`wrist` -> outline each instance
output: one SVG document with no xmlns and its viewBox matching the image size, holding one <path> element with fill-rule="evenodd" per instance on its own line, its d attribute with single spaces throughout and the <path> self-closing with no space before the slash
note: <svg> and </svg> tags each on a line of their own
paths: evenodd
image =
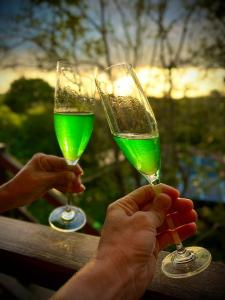
<svg viewBox="0 0 225 300">
<path fill-rule="evenodd" d="M 118 249 L 113 249 L 116 251 L 104 251 L 104 255 L 100 250 L 95 259 L 95 262 L 99 269 L 100 273 L 102 269 L 102 272 L 106 285 L 108 285 L 111 290 L 110 297 L 106 299 L 138 299 L 136 294 L 135 281 L 135 277 L 133 267 L 130 266 L 125 256 L 121 253 L 120 253 Z"/>
<path fill-rule="evenodd" d="M 99 299 L 101 298 L 102 294 L 107 295 L 105 299 L 109 300 L 114 299 L 122 300 L 123 299 L 136 299 L 130 296 L 134 293 L 131 292 L 133 285 L 133 275 L 130 269 L 123 267 L 122 260 L 120 263 L 120 259 L 117 260 L 113 259 L 113 261 L 110 257 L 103 259 L 97 258 L 93 259 L 94 276 L 96 276 L 95 282 L 95 286 L 98 285 L 99 287 Z"/>
<path fill-rule="evenodd" d="M 95 300 L 99 299 L 104 298 L 104 300 L 111 300 L 118 299 L 116 300 L 129 299 L 137 299 L 134 294 L 131 287 L 132 287 L 133 283 L 132 275 L 129 271 L 125 270 L 122 271 L 115 266 L 111 259 L 105 259 L 93 258 L 88 264 L 71 278 L 54 296 L 52 300 L 61 299 L 71 299 L 71 298 L 83 300 Z"/>
<path fill-rule="evenodd" d="M 15 201 L 14 193 L 10 187 L 10 182 L 8 182 L 4 184 L 0 187 L 0 211 L 3 212 L 10 209 L 14 208 L 16 206 Z"/>
</svg>

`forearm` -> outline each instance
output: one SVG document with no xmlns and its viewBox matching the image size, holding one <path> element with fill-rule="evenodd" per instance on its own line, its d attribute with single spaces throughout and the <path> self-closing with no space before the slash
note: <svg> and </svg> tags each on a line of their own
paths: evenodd
<svg viewBox="0 0 225 300">
<path fill-rule="evenodd" d="M 86 300 L 96 300 L 101 299 L 108 300 L 137 299 L 135 296 L 134 291 L 132 291 L 133 286 L 132 277 L 128 270 L 124 270 L 123 274 L 119 273 L 110 260 L 106 261 L 100 261 L 96 259 L 93 259 L 81 270 L 76 274 L 55 294 L 51 300 L 69 300 L 73 299 Z"/>
<path fill-rule="evenodd" d="M 12 209 L 18 206 L 17 199 L 16 201 L 15 195 L 13 190 L 10 186 L 10 182 L 8 182 L 0 186 L 0 212 L 3 212 L 7 210 Z"/>
</svg>

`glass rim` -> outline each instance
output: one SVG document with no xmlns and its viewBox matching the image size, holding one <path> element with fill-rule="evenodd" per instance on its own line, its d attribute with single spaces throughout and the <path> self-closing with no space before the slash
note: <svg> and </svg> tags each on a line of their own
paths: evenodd
<svg viewBox="0 0 225 300">
<path fill-rule="evenodd" d="M 70 63 L 68 60 L 60 59 L 58 61 L 57 59 L 57 64 L 62 64 L 75 65 L 74 63 Z"/>
<path fill-rule="evenodd" d="M 59 60 L 57 61 L 56 70 L 57 72 L 61 72 L 63 67 L 69 67 L 67 68 L 72 70 L 70 71 L 72 71 L 80 76 L 80 77 L 85 78 L 91 81 L 95 80 L 96 76 L 93 75 L 95 74 L 82 74 L 82 76 L 78 70 L 77 72 L 77 67 L 79 70 L 79 64 L 71 63 L 69 61 L 65 60 Z M 80 67 L 82 68 L 82 64 Z"/>
<path fill-rule="evenodd" d="M 121 66 L 121 67 L 125 66 L 129 68 L 129 69 L 133 69 L 133 65 L 129 63 L 125 62 L 119 62 L 121 63 L 117 63 L 109 66 L 104 69 L 107 70 L 114 68 L 113 67 Z"/>
<path fill-rule="evenodd" d="M 109 70 L 114 68 L 115 67 L 127 67 L 128 70 L 133 70 L 134 72 L 134 68 L 132 64 L 125 62 L 118 62 L 120 63 L 113 64 L 103 69 L 105 71 L 109 71 Z M 100 78 L 99 73 L 96 73 L 94 79 L 95 77 L 95 82 L 96 80 L 99 84 L 103 84 L 105 83 L 106 85 L 106 81 L 102 79 L 100 81 L 99 76 Z"/>
<path fill-rule="evenodd" d="M 62 68 L 60 67 L 67 66 L 72 68 L 76 67 L 76 64 L 72 63 L 69 62 L 69 61 L 61 59 L 62 60 L 57 60 L 56 65 L 57 69 Z"/>
</svg>

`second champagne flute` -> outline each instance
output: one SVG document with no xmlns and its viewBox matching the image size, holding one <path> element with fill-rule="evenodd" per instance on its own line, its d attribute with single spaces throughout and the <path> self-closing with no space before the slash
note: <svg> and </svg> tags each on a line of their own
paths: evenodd
<svg viewBox="0 0 225 300">
<path fill-rule="evenodd" d="M 99 75 L 96 80 L 96 84 L 102 100 L 111 132 L 115 141 L 125 156 L 129 161 L 147 180 L 150 184 L 154 185 L 160 182 L 160 151 L 159 134 L 155 117 L 148 100 L 138 79 L 131 65 L 125 63 L 114 65 L 106 69 L 107 75 L 102 80 Z M 211 261 L 211 256 L 208 250 L 195 246 L 184 248 L 176 231 L 171 231 L 172 236 L 177 250 L 166 256 L 162 263 L 162 271 L 169 277 L 178 278 L 189 277 L 199 273 L 208 267 Z M 172 219 L 168 214 L 167 221 L 170 228 L 174 228 Z"/>
<path fill-rule="evenodd" d="M 77 164 L 88 143 L 92 133 L 94 120 L 93 108 L 93 104 L 95 89 L 95 83 L 90 77 L 84 76 L 77 72 L 74 66 L 66 62 L 60 61 L 57 64 L 57 79 L 55 91 L 54 114 L 54 124 L 56 136 L 62 153 L 68 164 L 73 166 Z M 82 209 L 72 205 L 73 195 L 72 193 L 67 193 L 67 204 L 52 211 L 49 217 L 49 224 L 55 229 L 66 232 L 76 231 L 82 228 L 86 222 L 86 216 Z"/>
</svg>

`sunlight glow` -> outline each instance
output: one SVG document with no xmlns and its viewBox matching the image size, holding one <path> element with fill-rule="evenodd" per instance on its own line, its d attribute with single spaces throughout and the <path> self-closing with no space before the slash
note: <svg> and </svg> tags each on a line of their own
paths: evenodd
<svg viewBox="0 0 225 300">
<path fill-rule="evenodd" d="M 171 74 L 172 85 L 171 94 L 172 98 L 176 99 L 180 99 L 184 97 L 196 97 L 207 96 L 212 92 L 218 90 L 221 94 L 225 94 L 225 87 L 224 82 L 225 74 L 225 70 L 221 69 L 210 69 L 206 70 L 195 67 L 185 67 L 187 68 L 172 69 Z M 159 98 L 165 97 L 166 93 L 170 90 L 168 71 L 164 69 L 155 67 L 154 68 L 144 67 L 140 68 L 136 67 L 135 70 L 140 81 L 147 96 Z M 46 71 L 41 71 L 34 68 L 19 68 L 21 69 L 9 70 L 0 70 L 0 93 L 4 93 L 9 89 L 11 82 L 21 77 L 30 78 L 41 78 L 47 81 L 51 86 L 55 87 L 55 71 L 48 72 Z M 132 91 L 131 82 L 126 78 L 121 78 L 115 82 L 114 90 L 119 96 L 128 96 Z M 100 75 L 104 78 L 104 74 Z"/>
<path fill-rule="evenodd" d="M 212 69 L 206 70 L 195 67 L 185 67 L 187 68 L 171 69 L 171 79 L 172 85 L 171 94 L 172 98 L 176 99 L 180 99 L 184 97 L 195 97 L 208 96 L 211 92 L 216 90 L 220 92 L 221 94 L 225 94 L 225 84 L 224 86 L 225 70 L 223 69 Z M 159 98 L 164 97 L 170 88 L 169 79 L 169 74 L 168 70 L 163 69 L 154 67 L 156 68 L 144 68 L 136 69 L 137 75 L 142 84 L 145 91 L 148 96 Z"/>
<path fill-rule="evenodd" d="M 133 83 L 131 78 L 125 77 L 121 77 L 123 78 L 119 78 L 114 84 L 114 92 L 115 96 L 127 96 L 131 95 L 133 88 Z"/>
</svg>

